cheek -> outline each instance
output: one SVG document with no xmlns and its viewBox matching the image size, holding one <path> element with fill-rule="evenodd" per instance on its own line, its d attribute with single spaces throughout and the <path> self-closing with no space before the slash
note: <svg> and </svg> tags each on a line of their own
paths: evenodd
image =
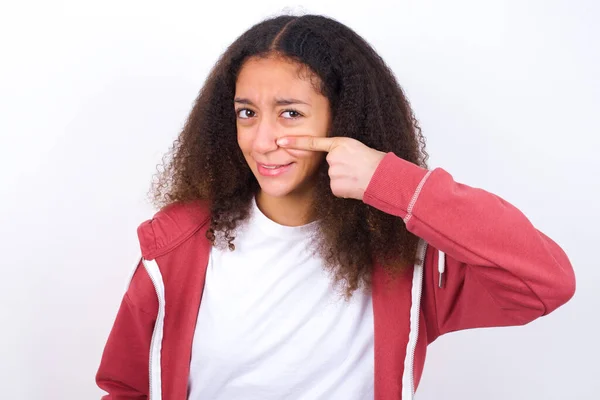
<svg viewBox="0 0 600 400">
<path fill-rule="evenodd" d="M 312 151 L 300 150 L 289 149 L 285 149 L 285 151 L 291 155 L 295 161 L 301 163 L 307 169 L 313 169 L 317 166 L 325 159 L 326 155 L 325 153 Z"/>
<path fill-rule="evenodd" d="M 237 134 L 237 139 L 238 145 L 242 151 L 245 154 L 250 152 L 252 148 L 253 142 L 253 137 L 250 131 L 246 129 L 239 129 L 238 127 Z"/>
<path fill-rule="evenodd" d="M 284 150 L 296 159 L 299 160 L 303 160 L 305 161 L 310 159 L 314 154 L 314 152 L 302 150 L 288 149 L 284 149 Z"/>
<path fill-rule="evenodd" d="M 318 167 L 325 158 L 325 154 L 320 152 L 310 152 L 302 152 L 304 153 L 302 157 L 303 163 L 305 164 L 305 168 L 308 172 L 313 173 Z"/>
</svg>

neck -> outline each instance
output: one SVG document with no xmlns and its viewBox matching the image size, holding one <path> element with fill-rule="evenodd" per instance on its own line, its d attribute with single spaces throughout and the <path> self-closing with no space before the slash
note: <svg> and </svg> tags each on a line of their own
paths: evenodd
<svg viewBox="0 0 600 400">
<path fill-rule="evenodd" d="M 312 222 L 311 213 L 312 192 L 299 195 L 290 194 L 283 197 L 274 197 L 264 193 L 263 191 L 259 191 L 256 198 L 257 204 L 263 214 L 273 221 L 281 225 L 288 226 L 301 226 Z"/>
</svg>

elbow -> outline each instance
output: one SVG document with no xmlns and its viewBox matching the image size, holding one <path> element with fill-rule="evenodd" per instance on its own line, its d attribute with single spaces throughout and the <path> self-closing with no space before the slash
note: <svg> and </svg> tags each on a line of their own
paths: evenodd
<svg viewBox="0 0 600 400">
<path fill-rule="evenodd" d="M 539 232 L 546 245 L 548 254 L 547 261 L 540 265 L 544 278 L 541 291 L 538 291 L 538 295 L 544 304 L 545 308 L 544 316 L 548 314 L 569 301 L 574 296 L 576 288 L 576 280 L 574 270 L 568 256 L 562 248 L 555 242 L 543 233 Z"/>
<path fill-rule="evenodd" d="M 570 300 L 574 296 L 576 289 L 576 280 L 574 272 L 572 266 L 569 264 L 565 269 L 567 270 L 563 280 L 560 286 L 560 289 L 557 290 L 560 296 L 560 305 L 564 304 Z"/>
<path fill-rule="evenodd" d="M 554 278 L 548 284 L 545 291 L 546 293 L 546 299 L 545 303 L 546 307 L 545 315 L 546 315 L 568 302 L 574 295 L 576 290 L 576 280 L 573 268 L 569 262 L 560 265 L 560 272 L 554 275 Z"/>
</svg>

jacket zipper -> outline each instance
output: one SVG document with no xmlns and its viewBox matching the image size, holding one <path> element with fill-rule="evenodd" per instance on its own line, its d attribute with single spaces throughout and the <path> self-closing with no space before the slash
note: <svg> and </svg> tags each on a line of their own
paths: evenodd
<svg viewBox="0 0 600 400">
<path fill-rule="evenodd" d="M 416 348 L 416 343 L 418 339 L 419 331 L 420 306 L 422 291 L 423 268 L 425 260 L 427 245 L 426 241 L 420 240 L 417 251 L 417 262 L 414 266 L 412 288 L 412 301 L 410 313 L 410 320 L 411 326 L 407 350 L 408 354 L 408 365 L 405 364 L 406 381 L 403 379 L 403 393 L 402 400 L 412 400 L 415 392 L 414 383 L 414 363 Z M 405 399 L 403 394 L 407 395 Z"/>
<path fill-rule="evenodd" d="M 145 268 L 151 280 L 158 298 L 158 312 L 156 321 L 151 340 L 149 359 L 149 400 L 162 400 L 161 380 L 160 377 L 161 372 L 160 359 L 160 355 L 162 344 L 164 321 L 165 298 L 164 297 L 164 284 L 158 266 L 154 260 L 142 260 Z M 158 356 L 158 367 L 153 366 Z M 157 374 L 158 382 L 152 377 Z"/>
</svg>

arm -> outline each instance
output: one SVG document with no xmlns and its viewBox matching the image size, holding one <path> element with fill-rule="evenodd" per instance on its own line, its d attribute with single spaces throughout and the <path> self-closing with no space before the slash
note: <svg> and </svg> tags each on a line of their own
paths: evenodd
<svg viewBox="0 0 600 400">
<path fill-rule="evenodd" d="M 427 241 L 430 245 L 446 254 L 446 267 L 442 288 L 438 287 L 437 263 L 439 255 L 435 249 L 428 250 L 425 270 L 422 306 L 425 317 L 430 342 L 441 334 L 462 329 L 525 324 L 540 316 L 548 314 L 571 298 L 576 287 L 573 270 L 567 257 L 559 246 L 533 226 L 529 220 L 515 207 L 491 193 L 455 182 L 449 173 L 441 169 L 428 171 L 388 153 L 378 166 L 363 197 L 363 201 L 383 211 L 403 218 L 409 231 Z"/>
<path fill-rule="evenodd" d="M 144 400 L 148 399 L 149 383 L 149 358 L 150 344 L 158 308 L 158 304 L 151 281 L 140 262 L 130 285 L 123 299 L 114 324 L 104 350 L 100 366 L 96 376 L 97 385 L 108 393 L 102 398 L 106 400 Z"/>
</svg>

